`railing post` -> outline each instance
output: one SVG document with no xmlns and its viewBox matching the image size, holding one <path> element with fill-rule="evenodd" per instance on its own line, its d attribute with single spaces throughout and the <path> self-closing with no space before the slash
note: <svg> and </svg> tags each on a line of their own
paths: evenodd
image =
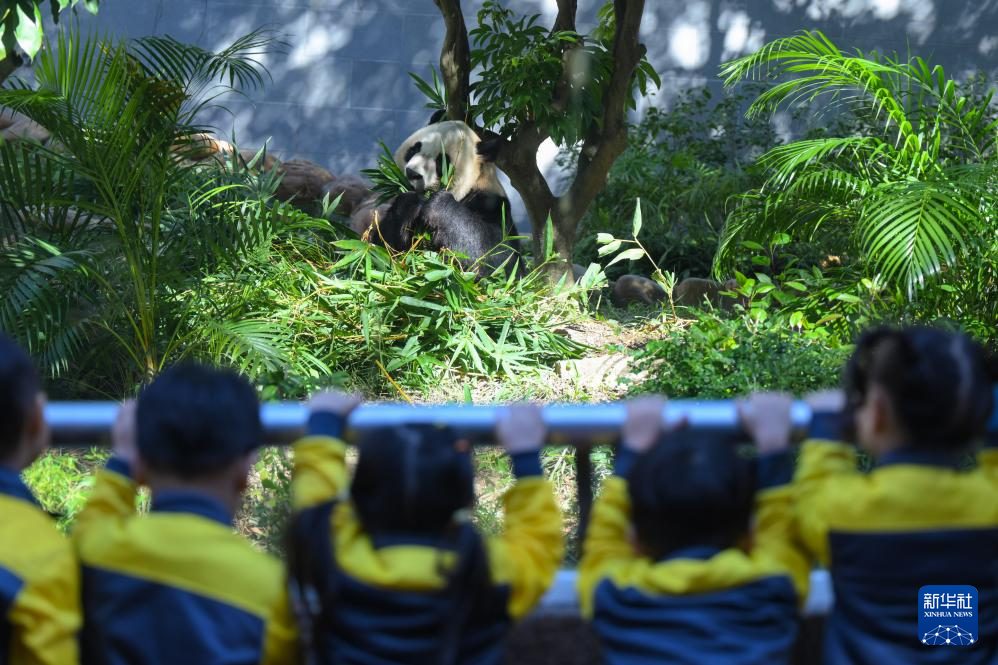
<svg viewBox="0 0 998 665">
<path fill-rule="evenodd" d="M 584 540 L 585 534 L 592 508 L 593 498 L 593 476 L 591 454 L 591 444 L 587 441 L 575 441 L 576 491 L 579 515 L 578 534 L 578 541 L 581 545 Z"/>
</svg>

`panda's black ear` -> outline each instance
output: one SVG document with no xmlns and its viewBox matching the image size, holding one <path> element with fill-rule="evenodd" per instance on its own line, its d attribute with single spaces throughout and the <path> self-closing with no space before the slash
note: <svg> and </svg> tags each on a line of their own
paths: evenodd
<svg viewBox="0 0 998 665">
<path fill-rule="evenodd" d="M 428 126 L 441 122 L 447 119 L 447 109 L 437 109 L 431 116 L 428 123 Z"/>
<path fill-rule="evenodd" d="M 483 137 L 477 145 L 476 150 L 479 156 L 486 162 L 495 162 L 498 157 L 499 153 L 503 146 L 504 139 L 498 135 L 492 134 Z"/>
</svg>

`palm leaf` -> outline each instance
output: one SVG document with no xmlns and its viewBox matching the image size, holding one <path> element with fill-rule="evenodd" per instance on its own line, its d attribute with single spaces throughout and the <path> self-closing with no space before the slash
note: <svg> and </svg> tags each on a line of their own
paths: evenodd
<svg viewBox="0 0 998 665">
<path fill-rule="evenodd" d="M 944 265 L 955 262 L 959 252 L 967 246 L 964 239 L 979 229 L 979 217 L 972 201 L 967 201 L 959 190 L 943 182 L 912 182 L 885 185 L 875 190 L 863 204 L 860 226 L 864 250 L 875 267 L 887 279 L 904 285 L 910 294 L 923 285 L 926 279 L 939 273 Z"/>
</svg>

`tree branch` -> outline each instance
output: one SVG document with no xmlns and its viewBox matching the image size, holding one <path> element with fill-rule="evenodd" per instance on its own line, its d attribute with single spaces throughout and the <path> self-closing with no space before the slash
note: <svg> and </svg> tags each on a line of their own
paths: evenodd
<svg viewBox="0 0 998 665">
<path fill-rule="evenodd" d="M 553 32 L 566 31 L 576 32 L 577 0 L 557 0 L 558 13 L 552 29 Z"/>
<path fill-rule="evenodd" d="M 602 126 L 592 126 L 582 146 L 576 178 L 563 199 L 563 204 L 572 212 L 565 217 L 581 216 L 603 186 L 610 169 L 618 156 L 626 149 L 627 139 L 626 110 L 632 91 L 632 77 L 645 52 L 645 48 L 638 40 L 641 20 L 645 4 L 644 0 L 614 0 L 615 32 L 613 47 L 613 70 L 603 97 Z"/>
<path fill-rule="evenodd" d="M 452 120 L 463 120 L 471 124 L 468 116 L 470 76 L 470 50 L 468 34 L 459 0 L 434 0 L 443 17 L 446 28 L 446 33 L 440 59 L 440 67 L 447 94 L 447 116 Z"/>
<path fill-rule="evenodd" d="M 578 43 L 564 46 L 562 52 L 562 74 L 553 94 L 553 107 L 562 113 L 567 107 L 570 101 L 572 93 L 571 87 L 573 55 L 576 50 L 583 47 L 583 40 L 579 39 Z M 556 19 L 552 28 L 552 33 L 565 31 L 572 32 L 577 32 L 576 24 L 577 6 L 578 0 L 557 0 L 558 11 Z"/>
</svg>

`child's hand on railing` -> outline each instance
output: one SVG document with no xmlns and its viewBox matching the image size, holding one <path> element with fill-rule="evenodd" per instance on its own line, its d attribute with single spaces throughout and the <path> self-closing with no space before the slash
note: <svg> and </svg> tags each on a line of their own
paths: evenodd
<svg viewBox="0 0 998 665">
<path fill-rule="evenodd" d="M 547 427 L 544 422 L 541 409 L 537 404 L 524 403 L 511 405 L 500 410 L 497 420 L 495 433 L 497 442 L 511 455 L 539 450 L 543 445 L 547 436 Z"/>
<path fill-rule="evenodd" d="M 841 390 L 836 389 L 815 392 L 810 394 L 805 398 L 805 402 L 811 407 L 813 413 L 839 413 L 843 412 L 846 406 L 846 400 L 845 393 Z"/>
<path fill-rule="evenodd" d="M 651 449 L 667 430 L 664 423 L 664 412 L 667 402 L 666 398 L 659 396 L 638 398 L 627 403 L 626 408 L 626 417 L 621 432 L 621 445 L 625 448 L 639 454 Z"/>
<path fill-rule="evenodd" d="M 363 396 L 358 393 L 344 393 L 330 390 L 314 394 L 308 403 L 309 414 L 322 413 L 334 414 L 346 420 L 352 411 L 363 402 Z"/>
<path fill-rule="evenodd" d="M 752 394 L 749 398 L 738 404 L 739 419 L 743 427 L 755 443 L 760 454 L 783 452 L 789 448 L 793 424 L 791 416 L 793 397 L 785 393 L 762 392 Z"/>
<path fill-rule="evenodd" d="M 137 406 L 135 400 L 127 400 L 121 404 L 112 427 L 111 437 L 112 441 L 112 454 L 132 468 L 136 462 L 138 457 L 136 436 L 135 432 L 136 426 L 136 416 Z"/>
</svg>

